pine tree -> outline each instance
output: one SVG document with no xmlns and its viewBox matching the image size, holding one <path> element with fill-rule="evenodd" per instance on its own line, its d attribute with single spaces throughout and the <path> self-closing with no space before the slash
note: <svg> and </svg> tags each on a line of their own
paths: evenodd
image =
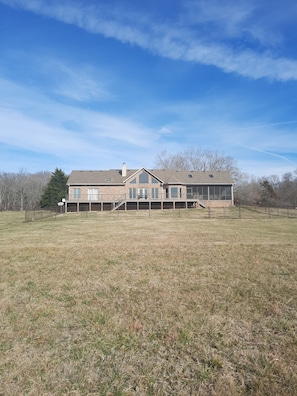
<svg viewBox="0 0 297 396">
<path fill-rule="evenodd" d="M 52 175 L 50 180 L 47 186 L 44 191 L 40 201 L 40 207 L 43 208 L 55 207 L 66 195 L 67 191 L 67 187 L 66 185 L 68 177 L 65 174 L 61 169 L 56 168 Z"/>
</svg>

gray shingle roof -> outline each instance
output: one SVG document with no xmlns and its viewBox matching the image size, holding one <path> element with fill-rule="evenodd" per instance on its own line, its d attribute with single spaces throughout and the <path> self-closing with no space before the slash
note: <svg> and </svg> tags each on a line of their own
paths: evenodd
<svg viewBox="0 0 297 396">
<path fill-rule="evenodd" d="M 188 184 L 186 185 L 195 184 L 233 184 L 233 180 L 228 172 L 222 171 L 178 171 L 166 169 L 161 170 L 159 169 L 145 169 L 148 171 L 154 176 L 165 184 Z M 122 177 L 122 171 L 118 169 L 113 169 L 109 170 L 74 170 L 70 175 L 67 184 L 70 185 L 104 185 L 123 184 L 125 180 L 126 180 L 141 169 L 127 169 L 126 173 L 126 177 Z"/>
</svg>

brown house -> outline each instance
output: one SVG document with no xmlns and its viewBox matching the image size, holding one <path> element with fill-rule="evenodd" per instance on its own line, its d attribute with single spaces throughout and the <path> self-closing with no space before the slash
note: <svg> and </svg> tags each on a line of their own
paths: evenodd
<svg viewBox="0 0 297 396">
<path fill-rule="evenodd" d="M 233 181 L 228 172 L 220 171 L 178 171 L 166 169 L 156 169 L 150 170 L 145 168 L 129 170 L 124 163 L 121 170 L 116 170 L 72 171 L 67 183 L 68 187 L 68 196 L 65 203 L 66 211 L 121 210 L 160 209 L 193 208 L 220 207 L 228 207 L 233 205 Z"/>
</svg>

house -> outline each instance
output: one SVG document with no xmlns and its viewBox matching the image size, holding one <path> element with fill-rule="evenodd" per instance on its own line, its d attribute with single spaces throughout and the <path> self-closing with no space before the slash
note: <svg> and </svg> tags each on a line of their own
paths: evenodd
<svg viewBox="0 0 297 396">
<path fill-rule="evenodd" d="M 128 169 L 124 163 L 121 169 L 107 170 L 73 170 L 67 182 L 68 194 L 65 204 L 66 212 L 88 211 L 158 209 L 194 208 L 219 207 L 229 207 L 233 205 L 233 181 L 228 172 L 222 171 L 178 171 L 166 169 Z"/>
</svg>

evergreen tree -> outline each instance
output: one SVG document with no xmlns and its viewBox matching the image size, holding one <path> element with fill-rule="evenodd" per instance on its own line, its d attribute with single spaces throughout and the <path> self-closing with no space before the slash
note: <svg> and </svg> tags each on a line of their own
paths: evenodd
<svg viewBox="0 0 297 396">
<path fill-rule="evenodd" d="M 57 206 L 57 203 L 61 201 L 66 196 L 67 192 L 67 187 L 66 185 L 68 178 L 65 174 L 61 169 L 56 168 L 52 175 L 50 180 L 47 186 L 44 191 L 40 201 L 40 207 L 47 208 Z"/>
</svg>

